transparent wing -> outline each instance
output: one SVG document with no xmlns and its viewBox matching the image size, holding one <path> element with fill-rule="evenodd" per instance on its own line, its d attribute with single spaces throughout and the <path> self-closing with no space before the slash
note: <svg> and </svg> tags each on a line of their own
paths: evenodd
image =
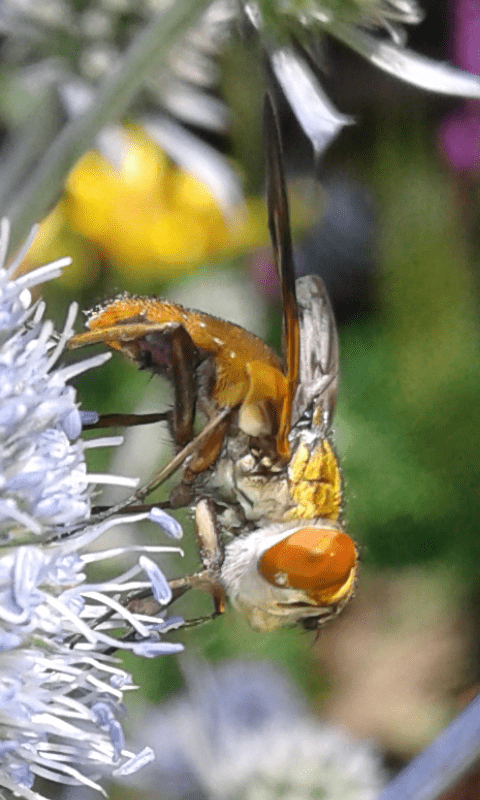
<svg viewBox="0 0 480 800">
<path fill-rule="evenodd" d="M 264 105 L 264 134 L 266 165 L 268 222 L 275 262 L 280 281 L 283 318 L 283 345 L 284 365 L 287 382 L 287 396 L 280 424 L 278 443 L 279 450 L 286 453 L 288 449 L 287 437 L 290 430 L 292 416 L 291 412 L 293 401 L 298 384 L 299 370 L 299 332 L 295 286 L 295 274 L 288 204 L 285 181 L 280 132 L 276 113 L 271 96 L 266 93 Z"/>
<path fill-rule="evenodd" d="M 334 315 L 324 283 L 318 276 L 306 276 L 296 280 L 296 289 L 300 339 L 299 381 L 292 408 L 292 428 L 305 416 L 326 434 L 330 428 L 335 409 L 339 372 L 339 358 L 338 335 Z"/>
</svg>

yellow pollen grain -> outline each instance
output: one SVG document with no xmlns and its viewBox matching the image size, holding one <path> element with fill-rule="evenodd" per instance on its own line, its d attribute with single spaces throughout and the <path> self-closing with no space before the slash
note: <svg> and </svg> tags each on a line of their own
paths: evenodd
<svg viewBox="0 0 480 800">
<path fill-rule="evenodd" d="M 341 484 L 340 475 L 336 459 L 331 447 L 327 441 L 322 441 L 320 445 L 311 452 L 304 443 L 300 445 L 292 460 L 289 471 L 289 483 L 290 493 L 295 505 L 285 514 L 284 519 L 305 519 L 319 517 L 335 520 L 339 517 L 341 502 Z"/>
</svg>

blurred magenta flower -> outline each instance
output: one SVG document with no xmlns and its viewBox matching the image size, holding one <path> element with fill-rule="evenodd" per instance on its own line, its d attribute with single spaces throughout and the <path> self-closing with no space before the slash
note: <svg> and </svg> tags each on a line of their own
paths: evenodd
<svg viewBox="0 0 480 800">
<path fill-rule="evenodd" d="M 476 172 L 480 165 L 480 105 L 478 101 L 468 100 L 461 108 L 450 115 L 444 120 L 440 128 L 440 145 L 447 159 L 453 168 L 459 172 Z M 453 31 L 452 38 L 452 58 L 456 64 L 470 73 L 480 75 L 480 6 L 477 0 L 452 0 Z"/>
</svg>

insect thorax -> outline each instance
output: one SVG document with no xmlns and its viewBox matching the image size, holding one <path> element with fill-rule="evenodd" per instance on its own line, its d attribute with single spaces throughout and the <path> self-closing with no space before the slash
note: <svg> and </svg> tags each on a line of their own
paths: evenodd
<svg viewBox="0 0 480 800">
<path fill-rule="evenodd" d="M 334 521 L 339 518 L 341 507 L 341 478 L 336 458 L 330 443 L 323 437 L 313 435 L 311 431 L 299 431 L 292 444 L 292 455 L 288 462 L 277 461 L 255 446 L 250 437 L 240 431 L 234 436 L 228 436 L 214 467 L 201 477 L 201 490 L 211 495 L 219 507 L 219 522 L 226 532 L 240 534 L 264 524 L 294 520 L 321 518 Z"/>
</svg>

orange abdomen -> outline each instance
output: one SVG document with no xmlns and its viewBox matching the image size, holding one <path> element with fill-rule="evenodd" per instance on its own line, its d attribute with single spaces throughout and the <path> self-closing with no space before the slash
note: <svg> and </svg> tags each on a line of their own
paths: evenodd
<svg viewBox="0 0 480 800">
<path fill-rule="evenodd" d="M 121 328 L 125 325 L 138 325 L 138 338 L 142 337 L 141 324 L 156 324 L 161 326 L 176 323 L 183 326 L 196 346 L 213 355 L 216 367 L 216 378 L 212 397 L 219 407 L 241 407 L 241 420 L 247 432 L 261 430 L 268 402 L 273 407 L 275 419 L 271 423 L 271 433 L 277 433 L 286 397 L 286 381 L 279 358 L 271 349 L 253 334 L 235 325 L 201 312 L 187 309 L 164 300 L 134 297 L 120 297 L 93 314 L 88 322 L 89 332 L 73 338 L 73 346 L 102 340 L 114 349 L 122 350 L 125 342 L 121 336 Z M 112 329 L 116 329 L 120 335 L 116 337 L 112 334 Z M 101 336 L 109 328 L 108 336 Z M 281 454 L 286 456 L 284 444 Z"/>
</svg>

